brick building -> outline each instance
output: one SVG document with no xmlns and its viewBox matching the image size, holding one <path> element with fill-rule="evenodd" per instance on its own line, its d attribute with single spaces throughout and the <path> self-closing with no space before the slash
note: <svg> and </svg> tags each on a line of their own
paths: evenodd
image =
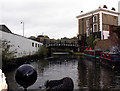
<svg viewBox="0 0 120 91">
<path fill-rule="evenodd" d="M 86 37 L 88 37 L 91 33 L 96 36 L 100 38 L 101 40 L 108 39 L 109 35 L 109 31 L 112 25 L 113 26 L 118 26 L 118 15 L 119 13 L 114 10 L 116 9 L 112 8 L 113 9 L 109 10 L 107 8 L 105 4 L 103 8 L 99 7 L 98 9 L 91 11 L 87 13 L 82 13 L 76 17 L 78 20 L 78 34 L 79 40 L 81 40 Z"/>
</svg>

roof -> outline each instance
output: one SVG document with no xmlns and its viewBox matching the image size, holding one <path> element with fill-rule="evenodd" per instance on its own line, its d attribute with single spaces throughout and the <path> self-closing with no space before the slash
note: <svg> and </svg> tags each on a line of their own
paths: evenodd
<svg viewBox="0 0 120 91">
<path fill-rule="evenodd" d="M 0 31 L 6 32 L 14 35 L 22 37 L 28 39 L 27 37 L 13 33 L 8 29 L 6 25 L 0 25 Z M 39 41 L 36 41 L 34 42 L 38 42 Z M 29 40 L 31 40 L 30 38 Z M 32 41 L 34 41 L 33 39 Z M 41 42 L 39 42 L 39 43 L 40 43 Z"/>
<path fill-rule="evenodd" d="M 110 13 L 114 14 L 119 15 L 120 13 L 119 13 L 115 11 L 106 9 L 100 8 L 97 9 L 86 13 L 82 13 L 81 15 L 76 16 L 76 18 L 79 18 L 87 15 L 96 13 L 101 11 Z"/>
<path fill-rule="evenodd" d="M 7 27 L 6 25 L 0 25 L 0 30 L 8 33 L 12 33 Z"/>
</svg>

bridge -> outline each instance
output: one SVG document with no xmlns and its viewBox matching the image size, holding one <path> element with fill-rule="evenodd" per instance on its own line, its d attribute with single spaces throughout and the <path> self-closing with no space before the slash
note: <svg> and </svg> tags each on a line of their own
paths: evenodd
<svg viewBox="0 0 120 91">
<path fill-rule="evenodd" d="M 50 44 L 46 44 L 46 46 L 47 48 L 52 47 L 65 47 L 65 48 L 69 47 L 73 48 L 71 47 L 75 48 L 74 47 L 78 48 L 78 44 L 72 43 L 48 43 Z"/>
<path fill-rule="evenodd" d="M 70 52 L 70 51 L 66 51 L 66 49 L 71 50 L 71 53 L 72 52 L 76 52 L 78 49 L 78 44 L 74 43 L 49 43 L 44 45 L 48 48 L 49 54 L 51 57 L 51 53 L 54 52 Z M 61 51 L 61 50 L 62 50 L 63 51 Z"/>
</svg>

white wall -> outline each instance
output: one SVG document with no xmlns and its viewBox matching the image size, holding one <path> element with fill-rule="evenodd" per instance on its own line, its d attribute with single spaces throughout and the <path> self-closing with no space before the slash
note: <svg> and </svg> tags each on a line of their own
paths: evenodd
<svg viewBox="0 0 120 91">
<path fill-rule="evenodd" d="M 120 13 L 120 0 L 118 3 L 118 12 Z M 118 24 L 120 27 L 120 15 L 118 17 Z"/>
<path fill-rule="evenodd" d="M 15 50 L 16 49 L 17 50 L 16 57 L 20 57 L 33 54 L 37 51 L 38 51 L 39 47 L 38 48 L 38 43 L 40 45 L 44 45 L 42 43 L 31 40 L 19 35 L 9 33 L 1 31 L 0 30 L 0 35 L 2 32 L 2 39 L 5 40 L 10 41 L 11 44 L 15 46 L 13 46 L 9 49 L 11 50 Z M 32 43 L 34 43 L 34 47 L 32 47 Z M 37 47 L 35 47 L 35 45 L 37 42 Z"/>
</svg>

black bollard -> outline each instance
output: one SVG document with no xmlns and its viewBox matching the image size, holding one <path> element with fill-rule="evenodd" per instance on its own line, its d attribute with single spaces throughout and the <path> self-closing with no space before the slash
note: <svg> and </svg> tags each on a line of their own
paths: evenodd
<svg viewBox="0 0 120 91">
<path fill-rule="evenodd" d="M 23 64 L 25 65 L 20 66 L 17 70 L 15 74 L 15 78 L 17 83 L 23 87 L 24 87 L 24 91 L 27 91 L 27 88 L 32 85 L 34 84 L 37 79 L 37 73 L 32 66 L 28 64 Z"/>
</svg>

